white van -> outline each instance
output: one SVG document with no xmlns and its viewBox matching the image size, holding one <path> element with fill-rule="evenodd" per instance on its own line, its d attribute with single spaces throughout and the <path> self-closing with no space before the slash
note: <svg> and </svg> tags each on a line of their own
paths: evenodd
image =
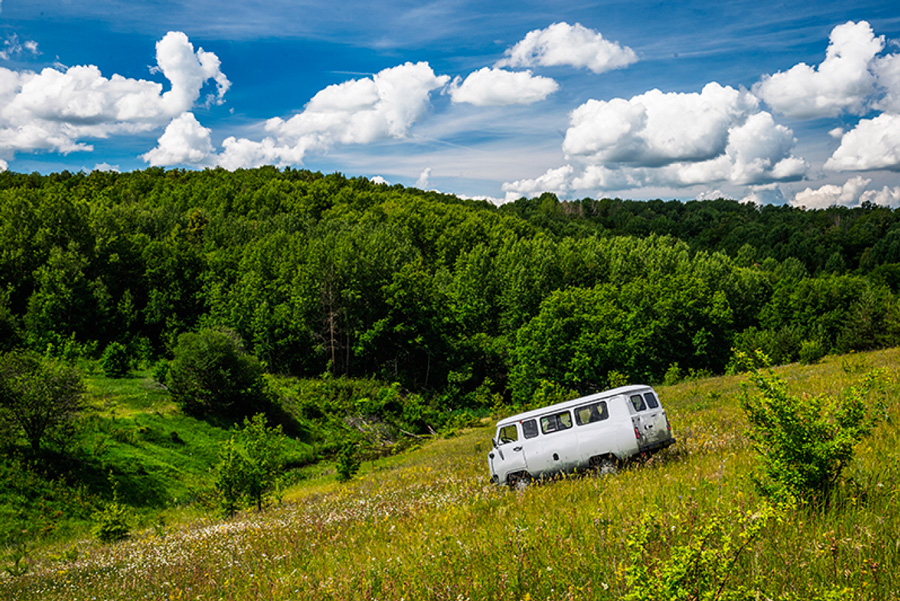
<svg viewBox="0 0 900 601">
<path fill-rule="evenodd" d="M 503 483 L 515 488 L 526 484 L 529 480 L 577 470 L 595 469 L 605 472 L 614 472 L 620 462 L 639 453 L 648 453 L 670 446 L 675 442 L 667 416 L 652 388 L 645 385 L 633 385 L 613 389 L 505 418 L 497 423 L 496 437 L 492 440 L 494 449 L 487 455 L 492 482 Z"/>
</svg>

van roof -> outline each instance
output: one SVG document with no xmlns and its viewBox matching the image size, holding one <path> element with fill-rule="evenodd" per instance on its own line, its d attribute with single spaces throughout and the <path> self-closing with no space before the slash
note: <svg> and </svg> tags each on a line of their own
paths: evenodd
<svg viewBox="0 0 900 601">
<path fill-rule="evenodd" d="M 541 416 L 556 410 L 572 408 L 588 402 L 612 397 L 639 391 L 651 390 L 653 388 L 648 385 L 630 385 L 616 388 L 569 400 L 507 417 L 497 422 L 497 427 Z"/>
</svg>

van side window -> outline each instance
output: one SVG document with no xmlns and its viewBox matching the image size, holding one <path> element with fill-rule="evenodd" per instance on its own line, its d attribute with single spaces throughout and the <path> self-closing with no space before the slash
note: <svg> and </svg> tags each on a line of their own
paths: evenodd
<svg viewBox="0 0 900 601">
<path fill-rule="evenodd" d="M 533 419 L 522 422 L 523 435 L 525 439 L 529 439 L 538 436 L 538 429 L 536 420 Z"/>
<path fill-rule="evenodd" d="M 600 401 L 600 402 L 585 406 L 575 409 L 575 414 L 576 422 L 579 426 L 608 419 L 609 416 L 606 401 Z"/>
<path fill-rule="evenodd" d="M 653 392 L 644 393 L 644 397 L 649 408 L 654 409 L 658 408 L 659 406 L 658 400 Z"/>
<path fill-rule="evenodd" d="M 568 429 L 572 427 L 572 419 L 570 414 L 567 410 L 559 413 L 546 416 L 540 418 L 541 429 L 544 434 Z"/>
<path fill-rule="evenodd" d="M 511 424 L 501 428 L 498 435 L 499 443 L 504 444 L 517 441 L 518 439 L 518 435 L 517 428 L 515 424 Z"/>
<path fill-rule="evenodd" d="M 630 396 L 630 399 L 635 411 L 642 411 L 647 408 L 644 403 L 644 400 L 642 396 L 638 394 Z"/>
</svg>

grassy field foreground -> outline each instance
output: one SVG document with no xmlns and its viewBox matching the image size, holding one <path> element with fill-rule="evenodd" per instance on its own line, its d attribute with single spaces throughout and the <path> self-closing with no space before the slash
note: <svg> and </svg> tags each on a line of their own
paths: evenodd
<svg viewBox="0 0 900 601">
<path fill-rule="evenodd" d="M 360 478 L 340 486 L 327 471 L 289 491 L 282 505 L 224 521 L 210 519 L 143 531 L 124 543 L 104 546 L 88 541 L 41 552 L 25 575 L 0 574 L 0 599 L 485 599 L 666 599 L 653 592 L 673 578 L 683 578 L 684 599 L 900 599 L 900 402 L 900 349 L 828 359 L 817 366 L 787 366 L 776 370 L 795 393 L 836 393 L 873 368 L 885 368 L 878 400 L 887 406 L 883 421 L 861 446 L 831 507 L 817 510 L 784 508 L 768 516 L 749 478 L 755 461 L 738 401 L 744 376 L 729 376 L 658 388 L 679 443 L 669 451 L 608 477 L 572 477 L 514 492 L 489 484 L 486 463 L 492 429 L 485 427 L 433 442 L 414 452 L 366 465 Z"/>
</svg>

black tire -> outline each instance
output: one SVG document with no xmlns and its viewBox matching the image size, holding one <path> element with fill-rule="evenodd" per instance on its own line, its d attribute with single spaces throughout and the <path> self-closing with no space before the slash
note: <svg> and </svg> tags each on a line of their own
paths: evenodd
<svg viewBox="0 0 900 601">
<path fill-rule="evenodd" d="M 510 490 L 519 491 L 525 490 L 531 484 L 531 477 L 525 472 L 510 475 L 507 480 Z"/>
<path fill-rule="evenodd" d="M 612 455 L 605 455 L 591 458 L 591 467 L 598 476 L 609 475 L 613 475 L 617 473 L 619 468 L 619 463 L 616 457 Z"/>
</svg>

